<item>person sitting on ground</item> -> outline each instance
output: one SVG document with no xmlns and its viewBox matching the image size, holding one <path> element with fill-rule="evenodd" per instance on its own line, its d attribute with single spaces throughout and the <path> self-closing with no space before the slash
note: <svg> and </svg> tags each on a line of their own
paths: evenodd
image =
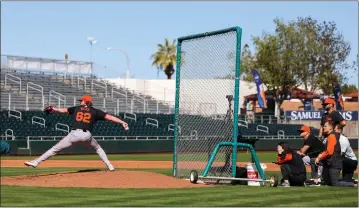
<svg viewBox="0 0 359 208">
<path fill-rule="evenodd" d="M 297 153 L 302 156 L 302 159 L 304 163 L 304 165 L 310 165 L 311 169 L 311 175 L 313 180 L 308 180 L 306 183 L 309 185 L 316 186 L 320 186 L 320 181 L 322 170 L 323 169 L 322 165 L 316 166 L 315 164 L 315 160 L 319 154 L 323 151 L 324 151 L 324 144 L 311 133 L 311 129 L 307 126 L 303 125 L 300 130 L 298 130 L 300 133 L 300 137 L 304 140 L 304 144 L 303 146 Z"/>
<path fill-rule="evenodd" d="M 354 181 L 353 177 L 354 173 L 354 172 L 357 168 L 358 164 L 358 161 L 356 156 L 353 150 L 347 137 L 343 135 L 343 129 L 342 125 L 338 124 L 335 127 L 335 132 L 339 134 L 340 134 L 339 142 L 340 142 L 342 156 L 344 156 L 342 163 L 342 180 L 349 182 Z"/>
<path fill-rule="evenodd" d="M 274 163 L 280 165 L 280 167 L 282 175 L 281 185 L 284 187 L 297 186 L 303 186 L 306 180 L 306 170 L 303 162 L 300 155 L 295 151 L 291 150 L 288 143 L 286 142 L 280 142 L 277 147 L 278 154 L 277 159 L 278 160 Z"/>
<path fill-rule="evenodd" d="M 340 135 L 334 131 L 335 126 L 335 122 L 331 121 L 327 121 L 324 125 L 323 131 L 325 136 L 327 140 L 326 145 L 326 149 L 316 158 L 315 163 L 317 166 L 321 160 L 323 164 L 323 171 L 322 175 L 326 185 L 331 186 L 351 187 L 358 186 L 353 181 L 349 182 L 340 180 L 340 173 L 342 166 L 343 157 L 341 154 L 341 148 L 339 140 Z"/>
</svg>

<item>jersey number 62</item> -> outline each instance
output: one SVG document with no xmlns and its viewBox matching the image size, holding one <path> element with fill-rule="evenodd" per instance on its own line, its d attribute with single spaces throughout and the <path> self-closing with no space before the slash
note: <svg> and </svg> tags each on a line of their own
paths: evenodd
<svg viewBox="0 0 359 208">
<path fill-rule="evenodd" d="M 78 112 L 76 115 L 76 121 L 80 122 L 89 123 L 90 123 L 91 118 L 91 114 L 89 113 Z"/>
</svg>

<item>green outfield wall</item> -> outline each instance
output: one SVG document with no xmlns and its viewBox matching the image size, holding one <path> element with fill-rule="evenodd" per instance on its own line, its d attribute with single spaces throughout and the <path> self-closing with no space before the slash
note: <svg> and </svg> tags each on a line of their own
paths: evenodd
<svg viewBox="0 0 359 208">
<path fill-rule="evenodd" d="M 98 142 L 106 152 L 110 154 L 120 153 L 150 153 L 173 152 L 173 140 L 120 140 L 99 140 Z M 270 139 L 266 140 L 260 140 L 255 143 L 255 149 L 258 151 L 275 151 L 278 143 L 282 141 L 287 141 L 292 148 L 296 149 L 302 147 L 303 141 L 299 139 L 286 140 Z M 54 145 L 55 145 L 57 141 L 31 141 L 30 143 L 31 151 L 31 155 L 38 155 L 43 153 Z M 26 148 L 27 144 L 26 140 L 9 140 L 7 141 L 10 145 L 12 150 L 11 153 L 13 155 L 29 155 L 30 151 L 22 148 Z M 81 145 L 77 145 L 62 151 L 60 154 L 90 154 L 95 152 L 91 149 Z M 212 150 L 213 146 L 207 145 L 211 142 L 200 140 L 193 140 L 193 146 L 204 146 Z M 350 139 L 351 147 L 358 150 L 358 139 Z M 203 151 L 203 149 L 199 149 L 198 151 Z"/>
</svg>

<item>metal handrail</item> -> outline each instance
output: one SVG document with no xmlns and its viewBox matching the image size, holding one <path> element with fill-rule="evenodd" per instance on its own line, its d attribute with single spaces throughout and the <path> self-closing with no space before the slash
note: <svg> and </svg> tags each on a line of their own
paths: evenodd
<svg viewBox="0 0 359 208">
<path fill-rule="evenodd" d="M 174 124 L 169 124 L 168 127 L 168 129 L 166 130 L 170 131 L 174 131 Z"/>
<path fill-rule="evenodd" d="M 65 124 L 60 123 L 56 123 L 55 128 L 55 130 L 60 131 L 66 132 L 69 133 L 69 126 Z M 67 130 L 59 128 L 57 127 L 62 126 L 67 128 Z"/>
<path fill-rule="evenodd" d="M 13 132 L 13 130 L 11 129 L 6 129 L 5 134 L 6 141 L 9 136 L 12 138 L 13 141 L 15 138 Z M 11 135 L 8 134 L 8 131 L 12 132 L 11 133 Z"/>
<path fill-rule="evenodd" d="M 127 101 L 127 96 L 128 92 L 126 90 L 125 93 L 119 92 L 121 91 L 115 91 L 118 89 L 116 87 L 112 87 L 111 92 L 111 99 L 114 99 L 114 94 L 116 94 L 124 96 L 126 99 Z"/>
<path fill-rule="evenodd" d="M 129 92 L 125 91 L 125 93 L 124 93 L 117 91 L 113 90 L 118 88 L 112 87 L 111 92 L 111 99 L 114 100 L 114 94 L 120 95 L 125 97 L 125 104 L 126 108 L 128 104 L 128 100 L 127 93 Z M 119 99 L 117 99 L 117 111 L 119 111 Z"/>
<path fill-rule="evenodd" d="M 40 85 L 36 84 L 32 82 L 27 82 L 27 92 L 29 87 L 30 88 L 32 89 L 40 92 L 43 93 L 43 87 Z M 39 88 L 41 88 L 41 90 L 35 88 L 31 86 L 31 85 L 35 86 Z"/>
<path fill-rule="evenodd" d="M 32 90 L 39 91 L 41 93 L 42 107 L 43 109 L 44 107 L 44 102 L 43 87 L 40 85 L 36 84 L 32 82 L 27 82 L 26 97 L 26 108 L 28 111 L 29 107 L 28 103 L 29 93 L 29 89 L 34 89 Z M 41 89 L 34 88 L 37 87 Z"/>
<path fill-rule="evenodd" d="M 174 131 L 174 124 L 169 124 L 167 130 L 168 131 Z M 179 134 L 181 134 L 181 128 L 179 125 L 177 126 Z"/>
<path fill-rule="evenodd" d="M 77 86 L 78 89 L 80 89 L 80 85 L 78 84 L 80 84 L 80 80 L 84 81 L 84 90 L 85 90 L 87 89 L 86 84 L 86 77 L 81 76 L 77 75 L 71 75 L 71 83 L 72 87 L 74 84 L 74 77 L 77 77 L 77 85 L 74 86 Z"/>
<path fill-rule="evenodd" d="M 278 138 L 284 138 L 285 136 L 285 132 L 282 130 L 278 130 L 277 134 L 278 136 Z"/>
<path fill-rule="evenodd" d="M 63 101 L 64 103 L 64 108 L 66 104 L 66 96 L 53 90 L 50 90 L 49 95 L 49 103 L 51 106 L 51 97 L 56 97 L 58 100 L 58 106 L 60 109 L 61 105 L 60 102 Z M 56 95 L 58 96 L 55 96 Z"/>
<path fill-rule="evenodd" d="M 4 85 L 6 88 L 7 84 L 7 80 L 14 82 L 19 84 L 19 94 L 20 94 L 22 93 L 21 88 L 22 86 L 21 85 L 22 81 L 21 78 L 18 77 L 7 73 L 5 75 L 5 85 Z M 7 77 L 11 77 L 15 79 L 10 79 Z M 20 81 L 13 80 L 16 79 Z"/>
<path fill-rule="evenodd" d="M 22 122 L 22 112 L 15 110 L 13 110 L 9 109 L 8 112 L 8 117 L 12 117 L 19 118 Z M 15 112 L 19 114 L 19 116 L 11 114 L 11 112 Z"/>
<path fill-rule="evenodd" d="M 238 121 L 238 126 L 242 126 L 247 128 L 248 130 L 248 122 L 247 121 L 239 120 Z"/>
<path fill-rule="evenodd" d="M 269 128 L 266 126 L 261 125 L 257 125 L 256 130 L 257 131 L 264 132 L 268 134 L 269 132 Z"/>
<path fill-rule="evenodd" d="M 45 127 L 46 125 L 45 126 L 46 120 L 45 119 L 40 117 L 34 116 L 32 118 L 32 124 L 35 124 L 33 123 L 38 124 L 42 126 Z M 34 120 L 37 119 L 43 121 L 43 123 L 41 123 Z"/>
<path fill-rule="evenodd" d="M 148 100 L 145 98 L 138 95 L 133 94 L 131 102 L 131 110 L 132 112 L 132 108 L 134 104 L 134 103 L 132 102 L 137 101 L 143 104 L 143 113 L 146 113 L 146 109 L 148 109 L 145 107 L 148 107 Z"/>
<path fill-rule="evenodd" d="M 198 138 L 198 131 L 196 130 L 192 130 L 190 134 L 191 138 L 194 137 L 195 137 L 196 141 Z"/>
<path fill-rule="evenodd" d="M 97 86 L 101 88 L 105 89 L 105 96 L 104 96 L 106 99 L 107 95 L 107 83 L 100 81 L 99 81 L 95 79 L 91 79 L 91 91 L 89 92 L 93 93 L 93 85 Z M 97 83 L 100 83 L 105 85 L 103 86 L 102 86 L 98 84 Z M 95 83 L 93 82 L 98 82 L 96 83 Z"/>
<path fill-rule="evenodd" d="M 8 109 L 11 109 L 11 93 L 9 93 L 8 102 Z"/>
<path fill-rule="evenodd" d="M 157 119 L 147 118 L 146 117 L 145 124 L 148 125 L 148 124 L 151 125 L 156 126 L 158 129 L 158 120 Z M 152 121 L 156 123 L 152 123 L 149 121 Z"/>
<path fill-rule="evenodd" d="M 124 112 L 124 116 L 125 120 L 126 118 L 131 119 L 135 121 L 137 121 L 137 117 L 136 114 L 126 112 L 125 114 Z M 129 117 L 128 115 L 133 115 L 133 117 Z"/>
</svg>

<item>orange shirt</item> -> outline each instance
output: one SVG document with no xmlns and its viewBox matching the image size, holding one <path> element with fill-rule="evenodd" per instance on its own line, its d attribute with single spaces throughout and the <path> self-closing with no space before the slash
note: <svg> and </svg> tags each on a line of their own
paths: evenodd
<svg viewBox="0 0 359 208">
<path fill-rule="evenodd" d="M 281 156 L 277 156 L 277 164 L 283 164 L 287 163 L 293 159 L 293 157 L 291 153 L 287 153 L 285 156 L 285 157 L 283 160 Z"/>
</svg>

